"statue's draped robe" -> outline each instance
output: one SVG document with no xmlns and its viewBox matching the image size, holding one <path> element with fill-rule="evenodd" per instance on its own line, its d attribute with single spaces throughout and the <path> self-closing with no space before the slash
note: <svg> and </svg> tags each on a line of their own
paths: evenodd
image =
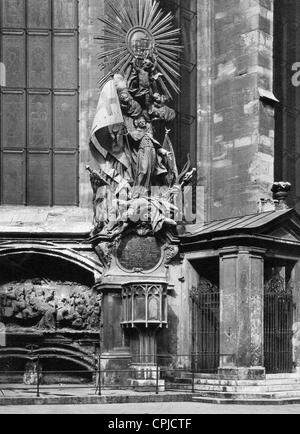
<svg viewBox="0 0 300 434">
<path fill-rule="evenodd" d="M 151 186 L 157 186 L 161 185 L 161 178 L 167 175 L 167 170 L 162 161 L 162 157 L 157 155 L 156 148 L 161 145 L 154 140 L 150 132 L 141 132 L 133 126 L 133 119 L 128 117 L 124 117 L 125 126 L 128 133 L 127 136 L 123 134 L 124 130 L 124 126 L 107 127 L 97 131 L 95 135 L 98 145 L 91 141 L 91 150 L 94 157 L 105 174 L 111 178 L 114 184 L 113 190 L 116 194 L 121 192 L 125 188 L 132 185 L 142 187 L 148 191 L 150 190 Z"/>
</svg>

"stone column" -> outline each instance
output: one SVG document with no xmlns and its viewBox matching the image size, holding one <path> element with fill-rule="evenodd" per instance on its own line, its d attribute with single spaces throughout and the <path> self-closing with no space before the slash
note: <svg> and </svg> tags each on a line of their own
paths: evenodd
<svg viewBox="0 0 300 434">
<path fill-rule="evenodd" d="M 123 347 L 123 332 L 122 328 L 120 324 L 120 320 L 122 316 L 122 304 L 121 289 L 118 291 L 114 289 L 112 290 L 108 287 L 101 291 L 103 292 L 103 346 L 102 350 L 105 352 L 111 352 L 115 350 Z"/>
<path fill-rule="evenodd" d="M 102 307 L 102 327 L 100 332 L 101 336 L 101 358 L 102 380 L 107 385 L 112 385 L 119 384 L 126 385 L 130 375 L 131 355 L 129 345 L 128 346 L 125 338 L 124 331 L 121 326 L 122 310 L 122 306 L 121 285 L 108 283 L 104 283 L 98 285 L 98 290 L 102 292 L 103 296 Z"/>
<path fill-rule="evenodd" d="M 264 274 L 264 250 L 239 247 L 235 248 L 222 250 L 220 257 L 220 362 L 219 373 L 225 377 L 235 377 L 241 379 L 265 379 L 263 332 Z"/>
<path fill-rule="evenodd" d="M 156 335 L 159 329 L 158 326 L 151 326 L 147 328 L 144 326 L 137 326 L 139 338 L 139 355 L 133 358 L 138 360 L 131 365 L 131 373 L 132 377 L 130 381 L 130 385 L 135 391 L 148 392 L 152 392 L 156 391 L 156 387 L 158 386 L 160 392 L 165 392 L 165 381 L 160 379 L 161 371 L 157 364 L 161 361 L 156 359 L 157 351 L 157 341 Z"/>
</svg>

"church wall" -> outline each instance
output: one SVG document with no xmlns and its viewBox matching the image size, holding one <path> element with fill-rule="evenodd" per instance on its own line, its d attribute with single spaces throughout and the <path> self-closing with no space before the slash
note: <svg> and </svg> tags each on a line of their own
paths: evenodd
<svg viewBox="0 0 300 434">
<path fill-rule="evenodd" d="M 273 181 L 274 143 L 274 131 L 273 102 L 260 102 L 259 87 L 270 92 L 273 87 L 273 66 L 272 62 L 273 48 L 273 1 L 261 2 L 257 0 L 241 1 L 199 0 L 198 5 L 198 23 L 197 40 L 202 42 L 198 47 L 198 89 L 197 94 L 198 120 L 197 147 L 198 185 L 204 188 L 205 193 L 204 220 L 212 220 L 256 212 L 258 200 L 262 197 L 268 198 L 270 187 Z M 102 24 L 96 19 L 104 14 L 104 2 L 93 0 L 80 0 L 79 5 L 80 47 L 80 182 L 80 205 L 91 207 L 91 193 L 89 177 L 86 171 L 86 164 L 93 164 L 88 147 L 88 137 L 97 104 L 99 92 L 97 85 L 99 74 L 97 53 L 100 48 L 94 37 L 100 34 Z"/>
<path fill-rule="evenodd" d="M 79 58 L 80 62 L 80 119 L 79 123 L 80 145 L 80 166 L 79 170 L 80 184 L 80 205 L 83 207 L 92 207 L 92 193 L 90 185 L 89 176 L 86 170 L 87 165 L 92 164 L 89 148 L 89 135 L 95 114 L 99 96 L 99 89 L 97 85 L 99 78 L 99 69 L 98 65 L 97 54 L 100 50 L 97 42 L 94 38 L 101 33 L 101 24 L 98 18 L 104 15 L 104 2 L 96 0 L 79 0 L 79 18 L 80 40 Z"/>
<path fill-rule="evenodd" d="M 206 141 L 197 145 L 203 148 L 208 143 L 207 157 L 198 164 L 208 166 L 203 168 L 207 193 L 206 199 L 207 217 L 211 220 L 254 213 L 257 209 L 257 201 L 262 197 L 268 198 L 270 187 L 273 181 L 274 127 L 274 101 L 261 102 L 259 89 L 272 92 L 273 82 L 272 62 L 273 48 L 273 1 L 241 1 L 217 0 L 210 3 L 210 11 L 206 26 L 206 33 L 211 35 L 204 42 L 211 41 L 212 53 L 206 52 L 207 59 L 211 58 L 213 63 L 213 73 L 203 77 L 203 67 L 200 71 L 200 80 L 204 80 L 209 88 L 211 79 L 212 83 L 209 91 L 207 107 L 212 113 L 202 112 L 201 104 L 203 97 L 199 101 L 199 128 L 207 127 Z M 205 115 L 207 120 L 203 121 Z"/>
<path fill-rule="evenodd" d="M 299 213 L 300 205 L 299 199 L 300 195 L 299 168 L 300 119 L 300 76 L 299 72 L 300 68 L 300 2 L 292 0 L 274 0 L 275 7 L 274 12 L 275 19 L 274 68 L 275 86 L 276 96 L 281 103 L 277 105 L 276 112 L 276 142 L 275 173 L 277 179 L 283 179 L 291 183 L 293 188 L 288 200 L 289 207 L 295 207 Z"/>
<path fill-rule="evenodd" d="M 205 192 L 204 216 L 206 221 L 256 213 L 258 199 L 270 197 L 270 187 L 273 181 L 274 145 L 274 102 L 271 94 L 273 87 L 273 67 L 272 63 L 273 47 L 273 0 L 198 0 L 198 89 L 197 93 L 198 107 L 197 165 L 198 173 L 198 185 L 203 187 Z M 80 44 L 79 48 L 80 80 L 79 132 L 80 136 L 80 206 L 92 207 L 92 191 L 86 165 L 94 166 L 89 150 L 88 139 L 98 101 L 99 91 L 97 84 L 99 77 L 97 53 L 100 49 L 95 37 L 101 32 L 101 23 L 96 19 L 104 14 L 104 0 L 79 0 L 79 13 Z M 201 277 L 207 277 L 205 267 L 195 267 L 186 258 L 173 261 L 168 267 L 170 291 L 168 298 L 168 328 L 158 331 L 158 354 L 183 355 L 177 359 L 180 367 L 188 366 L 192 350 L 192 333 L 190 292 L 192 287 L 197 287 Z M 129 347 L 128 331 L 124 334 L 121 325 L 121 297 L 119 293 L 109 294 L 102 307 L 107 314 L 103 327 L 103 353 Z M 294 268 L 294 361 L 300 369 L 300 262 Z M 260 94 L 259 89 L 269 92 Z"/>
<path fill-rule="evenodd" d="M 204 220 L 222 219 L 233 216 L 255 213 L 257 209 L 257 201 L 262 197 L 269 197 L 273 177 L 274 129 L 273 102 L 260 100 L 259 88 L 272 92 L 273 81 L 272 68 L 272 19 L 273 1 L 246 0 L 199 0 L 198 5 L 198 23 L 197 40 L 203 42 L 198 45 L 198 89 L 197 93 L 198 107 L 198 132 L 196 145 L 198 162 L 198 184 L 204 188 L 205 193 Z M 104 13 L 104 2 L 95 0 L 81 0 L 79 4 L 80 44 L 80 200 L 81 206 L 91 206 L 91 191 L 89 177 L 85 169 L 86 164 L 93 165 L 88 147 L 88 135 L 92 124 L 99 95 L 97 84 L 99 73 L 97 57 L 98 45 L 94 38 L 101 30 L 101 24 L 96 18 Z M 197 287 L 200 275 L 186 259 L 181 263 L 177 262 L 170 265 L 170 285 L 174 287 L 168 298 L 169 304 L 168 310 L 169 328 L 158 332 L 158 352 L 164 354 L 191 354 L 190 290 L 193 286 Z M 109 351 L 124 344 L 118 322 L 120 314 L 119 302 L 113 295 L 104 302 L 111 311 L 110 324 L 104 324 L 104 351 Z"/>
</svg>

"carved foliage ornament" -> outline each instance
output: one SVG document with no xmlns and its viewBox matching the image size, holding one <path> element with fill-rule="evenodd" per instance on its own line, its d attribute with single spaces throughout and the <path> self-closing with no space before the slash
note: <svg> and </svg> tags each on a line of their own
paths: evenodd
<svg viewBox="0 0 300 434">
<path fill-rule="evenodd" d="M 218 287 L 205 278 L 201 278 L 200 282 L 199 282 L 198 286 L 193 286 L 190 291 L 190 297 L 194 300 L 198 300 L 199 296 L 207 294 L 216 294 L 220 293 Z"/>
<path fill-rule="evenodd" d="M 179 252 L 179 248 L 178 246 L 170 245 L 172 246 L 168 246 L 165 250 L 165 264 L 168 265 L 176 258 Z"/>
<path fill-rule="evenodd" d="M 278 294 L 276 295 L 283 294 L 291 294 L 292 292 L 292 285 L 286 283 L 283 277 L 277 272 L 274 272 L 270 280 L 265 284 L 265 293 L 268 294 Z"/>
</svg>

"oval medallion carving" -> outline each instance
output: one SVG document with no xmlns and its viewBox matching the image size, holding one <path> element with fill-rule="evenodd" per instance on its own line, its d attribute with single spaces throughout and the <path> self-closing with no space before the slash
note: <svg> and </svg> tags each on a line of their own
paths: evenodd
<svg viewBox="0 0 300 434">
<path fill-rule="evenodd" d="M 162 258 L 162 247 L 158 240 L 154 237 L 142 237 L 131 235 L 125 237 L 121 240 L 120 244 L 117 250 L 117 257 L 120 265 L 124 268 L 129 271 L 136 270 L 149 271 L 153 269 L 158 266 Z"/>
</svg>

